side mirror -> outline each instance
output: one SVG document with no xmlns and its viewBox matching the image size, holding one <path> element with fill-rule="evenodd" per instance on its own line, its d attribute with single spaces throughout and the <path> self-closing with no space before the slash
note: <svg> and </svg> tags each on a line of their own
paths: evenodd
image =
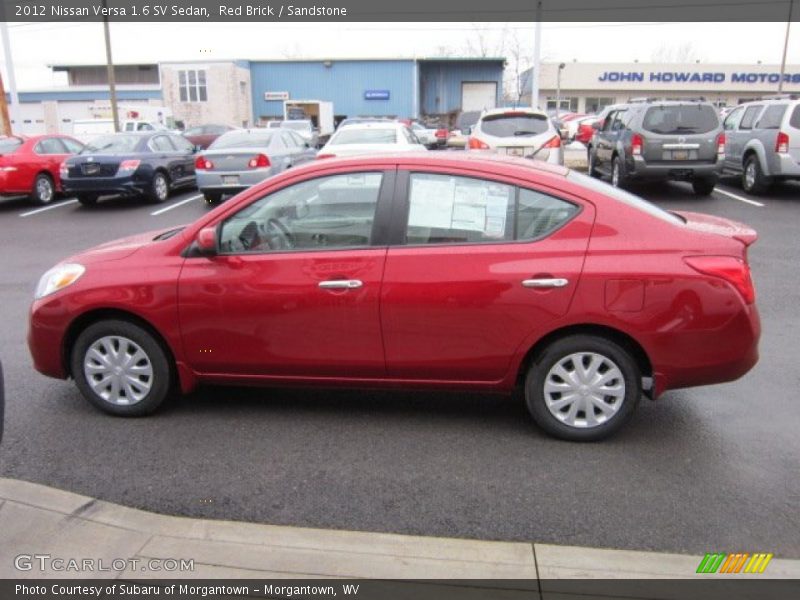
<svg viewBox="0 0 800 600">
<path fill-rule="evenodd" d="M 214 256 L 218 253 L 217 242 L 217 226 L 208 226 L 200 230 L 195 238 L 195 242 L 198 252 L 201 256 L 210 257 Z"/>
</svg>

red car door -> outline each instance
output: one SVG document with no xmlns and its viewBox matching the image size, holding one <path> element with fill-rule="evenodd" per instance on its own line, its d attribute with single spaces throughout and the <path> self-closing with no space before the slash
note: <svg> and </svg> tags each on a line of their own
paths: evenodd
<svg viewBox="0 0 800 600">
<path fill-rule="evenodd" d="M 582 268 L 594 217 L 593 205 L 545 190 L 519 186 L 513 181 L 475 176 L 474 171 L 458 172 L 452 171 L 398 173 L 398 190 L 405 198 L 399 246 L 390 247 L 387 257 L 381 301 L 381 311 L 388 376 L 414 380 L 497 382 L 506 377 L 512 357 L 536 339 L 568 311 Z"/>
<path fill-rule="evenodd" d="M 385 372 L 379 313 L 379 295 L 386 254 L 385 244 L 377 247 L 373 233 L 378 205 L 391 200 L 394 174 L 378 172 L 347 173 L 306 179 L 271 192 L 224 219 L 218 226 L 219 254 L 212 258 L 187 258 L 179 280 L 179 318 L 185 353 L 194 371 L 211 376 L 314 377 L 382 377 Z"/>
</svg>

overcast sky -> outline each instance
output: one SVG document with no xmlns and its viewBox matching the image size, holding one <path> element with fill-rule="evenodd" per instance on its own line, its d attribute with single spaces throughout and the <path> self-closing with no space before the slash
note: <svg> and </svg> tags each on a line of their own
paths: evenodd
<svg viewBox="0 0 800 600">
<path fill-rule="evenodd" d="M 459 55 L 480 55 L 482 49 L 489 55 L 509 56 L 512 48 L 519 48 L 524 55 L 533 55 L 534 24 L 524 23 L 330 23 L 308 24 L 267 23 L 223 24 L 132 23 L 110 25 L 114 60 L 121 63 L 242 58 L 253 59 L 435 56 L 440 54 Z M 648 62 L 655 57 L 675 58 L 686 56 L 702 62 L 780 64 L 786 23 L 545 23 L 543 27 L 542 60 L 601 62 Z M 64 75 L 52 75 L 47 64 L 80 63 L 103 64 L 105 60 L 102 24 L 10 23 L 9 30 L 18 88 L 24 90 L 65 85 Z M 800 65 L 800 26 L 794 23 L 787 61 Z M 4 56 L 1 70 L 7 78 Z"/>
</svg>

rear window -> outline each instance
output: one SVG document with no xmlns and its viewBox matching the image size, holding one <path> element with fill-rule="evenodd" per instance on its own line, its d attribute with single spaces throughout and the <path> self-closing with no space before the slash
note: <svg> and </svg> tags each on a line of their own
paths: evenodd
<svg viewBox="0 0 800 600">
<path fill-rule="evenodd" d="M 761 129 L 779 129 L 785 113 L 787 106 L 785 103 L 780 105 L 776 105 L 768 106 L 764 111 L 758 123 L 757 127 Z"/>
<path fill-rule="evenodd" d="M 619 188 L 614 187 L 598 179 L 581 174 L 574 171 L 570 171 L 567 178 L 577 184 L 583 186 L 662 220 L 676 224 L 684 224 L 683 219 L 637 196 Z"/>
<path fill-rule="evenodd" d="M 643 119 L 643 128 L 648 131 L 659 134 L 700 134 L 709 132 L 719 127 L 719 117 L 712 106 L 700 104 L 688 104 L 686 105 L 659 105 L 648 108 Z"/>
<path fill-rule="evenodd" d="M 340 145 L 343 144 L 395 144 L 398 142 L 397 131 L 394 129 L 361 129 L 347 128 L 340 131 L 331 141 L 332 144 Z"/>
<path fill-rule="evenodd" d="M 282 123 L 282 127 L 294 130 L 301 131 L 310 131 L 313 129 L 312 125 L 310 121 L 285 121 Z"/>
<path fill-rule="evenodd" d="M 216 139 L 209 147 L 209 149 L 240 148 L 245 148 L 257 146 L 269 146 L 274 132 L 265 132 L 256 133 L 242 132 L 235 132 L 227 133 Z"/>
<path fill-rule="evenodd" d="M 483 118 L 480 125 L 480 130 L 485 134 L 498 137 L 508 137 L 537 135 L 546 132 L 549 128 L 548 118 L 544 115 L 517 113 L 505 113 L 507 114 L 490 115 Z"/>
<path fill-rule="evenodd" d="M 93 140 L 84 147 L 81 154 L 94 153 L 100 152 L 113 154 L 118 153 L 133 153 L 143 138 L 137 135 L 123 135 L 116 134 L 114 135 L 102 136 Z"/>
<path fill-rule="evenodd" d="M 5 138 L 0 140 L 0 154 L 7 154 L 15 152 L 22 144 L 22 140 L 18 138 Z"/>
<path fill-rule="evenodd" d="M 790 118 L 790 126 L 797 129 L 800 129 L 800 103 L 794 107 L 794 109 Z"/>
</svg>

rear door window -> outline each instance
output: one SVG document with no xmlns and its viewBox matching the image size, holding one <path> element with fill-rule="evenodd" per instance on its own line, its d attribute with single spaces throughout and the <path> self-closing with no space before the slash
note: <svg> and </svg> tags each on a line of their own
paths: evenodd
<svg viewBox="0 0 800 600">
<path fill-rule="evenodd" d="M 684 105 L 658 105 L 648 108 L 643 119 L 643 129 L 654 133 L 667 135 L 692 134 L 700 134 L 709 132 L 719 127 L 719 117 L 712 106 L 701 104 L 688 104 Z"/>
<path fill-rule="evenodd" d="M 746 109 L 739 126 L 739 130 L 751 130 L 755 121 L 757 116 L 760 112 L 764 105 L 755 105 L 749 107 Z"/>
<path fill-rule="evenodd" d="M 66 154 L 67 152 L 58 139 L 54 138 L 44 138 L 35 146 L 34 150 L 37 154 L 44 155 L 55 155 Z"/>
<path fill-rule="evenodd" d="M 758 122 L 757 127 L 760 129 L 779 129 L 788 104 L 770 105 L 765 109 Z"/>
<path fill-rule="evenodd" d="M 794 107 L 789 123 L 790 126 L 796 129 L 800 129 L 800 103 Z"/>
<path fill-rule="evenodd" d="M 489 115 L 483 118 L 480 125 L 481 131 L 486 134 L 497 137 L 515 137 L 537 135 L 546 132 L 549 128 L 547 116 L 543 115 L 522 113 L 505 113 L 496 115 Z"/>
</svg>

